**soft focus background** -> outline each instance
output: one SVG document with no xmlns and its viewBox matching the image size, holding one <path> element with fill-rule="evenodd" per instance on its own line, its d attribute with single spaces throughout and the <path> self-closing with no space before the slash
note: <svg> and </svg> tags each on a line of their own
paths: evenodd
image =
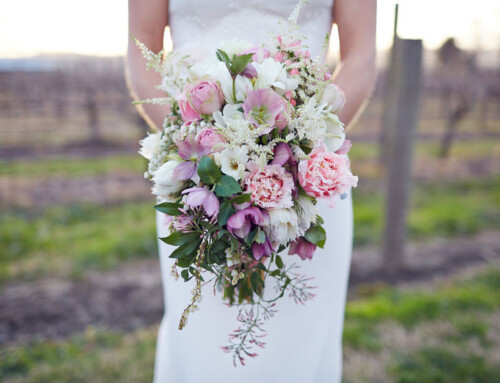
<svg viewBox="0 0 500 383">
<path fill-rule="evenodd" d="M 134 110 L 125 84 L 123 58 L 127 41 L 127 8 L 123 1 L 20 0 L 0 4 L 0 382 L 150 382 L 152 378 L 156 331 L 163 311 L 153 206 L 148 183 L 142 177 L 146 162 L 135 152 L 147 129 Z M 352 166 L 362 181 L 354 193 L 355 232 L 353 261 L 344 335 L 344 382 L 500 382 L 500 23 L 500 3 L 492 1 L 420 0 L 399 2 L 398 37 L 423 40 L 423 68 L 413 156 L 407 154 L 413 171 L 398 175 L 410 187 L 406 244 L 393 255 L 383 251 L 384 238 L 391 238 L 391 227 L 384 229 L 388 170 L 383 126 L 387 120 L 387 99 L 391 86 L 389 66 L 393 41 L 394 0 L 379 0 L 378 20 L 379 76 L 374 95 L 359 123 L 349 133 L 354 146 L 351 152 Z M 337 42 L 333 37 L 331 60 L 335 62 Z"/>
</svg>

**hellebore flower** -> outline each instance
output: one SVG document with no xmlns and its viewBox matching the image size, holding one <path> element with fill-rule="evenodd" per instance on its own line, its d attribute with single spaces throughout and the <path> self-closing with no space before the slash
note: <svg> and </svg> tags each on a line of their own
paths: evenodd
<svg viewBox="0 0 500 383">
<path fill-rule="evenodd" d="M 281 96 L 279 95 L 271 89 L 265 88 L 266 89 L 247 90 L 247 97 L 242 106 L 245 118 L 257 127 L 264 126 L 267 128 L 263 130 L 262 134 L 267 134 L 272 131 L 276 123 L 276 121 L 282 117 L 281 115 L 284 110 L 284 104 Z"/>
<path fill-rule="evenodd" d="M 192 187 L 194 188 L 189 188 L 183 191 L 182 194 L 188 194 L 184 202 L 184 203 L 191 208 L 202 206 L 209 217 L 213 217 L 213 216 L 218 214 L 220 206 L 216 195 L 212 192 L 202 187 Z"/>
<path fill-rule="evenodd" d="M 308 259 L 312 259 L 312 258 L 317 246 L 314 244 L 308 241 L 305 238 L 301 237 L 296 240 L 290 243 L 289 250 L 288 254 L 290 255 L 297 254 L 303 260 Z"/>
<path fill-rule="evenodd" d="M 252 248 L 253 255 L 256 260 L 260 260 L 263 257 L 267 257 L 271 255 L 274 250 L 275 252 L 275 250 L 272 245 L 268 238 L 266 236 L 266 239 L 264 243 L 260 244 L 256 242 L 253 243 Z"/>
<path fill-rule="evenodd" d="M 230 233 L 235 236 L 241 238 L 245 238 L 253 228 L 256 225 L 261 226 L 267 224 L 269 221 L 269 215 L 266 211 L 262 211 L 256 207 L 249 207 L 239 211 L 234 214 L 230 217 L 227 222 L 227 227 Z"/>
<path fill-rule="evenodd" d="M 200 144 L 192 134 L 189 134 L 185 140 L 177 140 L 176 143 L 180 157 L 186 161 L 179 164 L 174 170 L 173 179 L 178 180 L 187 180 L 191 178 L 196 174 L 197 162 L 205 155 L 209 153 L 211 149 Z"/>
</svg>

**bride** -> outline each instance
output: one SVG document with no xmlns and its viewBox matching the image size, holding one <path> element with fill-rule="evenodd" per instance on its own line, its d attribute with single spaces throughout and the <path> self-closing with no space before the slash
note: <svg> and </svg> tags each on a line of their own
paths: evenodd
<svg viewBox="0 0 500 383">
<path fill-rule="evenodd" d="M 235 308 L 226 307 L 221 297 L 206 292 L 200 311 L 190 316 L 189 324 L 181 332 L 176 327 L 186 301 L 190 299 L 192 286 L 169 276 L 173 260 L 169 258 L 172 248 L 161 241 L 159 245 L 166 313 L 159 330 L 155 368 L 155 383 L 208 382 L 301 382 L 340 382 L 342 366 L 342 333 L 346 292 L 352 246 L 352 203 L 350 197 L 339 202 L 333 210 L 319 205 L 328 239 L 324 249 L 317 249 L 313 260 L 301 263 L 301 271 L 314 279 L 316 297 L 304 306 L 294 304 L 292 299 L 283 299 L 278 304 L 278 313 L 265 323 L 267 332 L 266 347 L 260 350 L 257 358 L 248 360 L 245 367 L 233 367 L 231 355 L 223 353 L 220 348 L 227 341 L 227 336 L 237 325 Z M 287 17 L 295 7 L 297 0 L 248 0 L 244 2 L 232 0 L 129 0 L 129 27 L 132 34 L 154 51 L 159 52 L 163 46 L 163 33 L 166 26 L 170 25 L 174 48 L 183 50 L 197 58 L 203 59 L 206 52 L 214 52 L 220 41 L 238 38 L 251 41 L 257 45 L 267 41 L 269 32 L 278 29 L 278 20 Z M 332 80 L 345 92 L 347 101 L 339 118 L 350 127 L 375 83 L 375 28 L 376 0 L 310 0 L 310 4 L 303 8 L 298 23 L 313 55 L 319 51 L 334 21 L 338 26 L 341 61 Z M 128 50 L 127 65 L 130 85 L 136 98 L 143 99 L 163 96 L 154 88 L 161 80 L 156 72 L 146 71 L 146 64 L 139 51 L 131 42 Z M 161 126 L 166 113 L 164 107 L 145 104 L 142 113 L 152 126 Z M 168 235 L 163 215 L 157 214 L 158 236 L 163 237 Z"/>
</svg>

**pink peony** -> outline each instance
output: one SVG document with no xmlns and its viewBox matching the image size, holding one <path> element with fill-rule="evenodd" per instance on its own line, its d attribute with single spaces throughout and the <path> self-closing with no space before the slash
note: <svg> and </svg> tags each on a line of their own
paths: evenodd
<svg viewBox="0 0 500 383">
<path fill-rule="evenodd" d="M 307 194 L 320 200 L 327 202 L 333 208 L 338 197 L 357 185 L 358 177 L 353 176 L 349 168 L 349 163 L 348 158 L 344 155 L 328 152 L 324 145 L 319 145 L 314 148 L 310 155 L 310 159 L 301 161 L 298 166 L 298 173 L 299 183 Z"/>
<path fill-rule="evenodd" d="M 293 206 L 292 193 L 294 186 L 293 176 L 280 165 L 267 165 L 262 169 L 255 163 L 250 163 L 246 166 L 250 172 L 246 174 L 245 179 L 246 191 L 251 192 L 251 201 L 262 208 L 289 208 Z"/>
<path fill-rule="evenodd" d="M 200 114 L 191 106 L 187 98 L 185 93 L 182 93 L 177 96 L 177 100 L 179 107 L 182 120 L 187 124 L 200 120 L 201 118 Z"/>
<path fill-rule="evenodd" d="M 212 127 L 202 129 L 197 135 L 196 138 L 197 141 L 202 147 L 218 152 L 222 151 L 224 148 L 223 143 L 224 145 L 224 140 L 220 134 L 218 134 L 216 129 Z"/>
<path fill-rule="evenodd" d="M 188 86 L 185 90 L 186 96 L 194 110 L 201 114 L 209 115 L 221 109 L 224 102 L 224 96 L 219 86 L 215 81 L 207 80 L 201 80 L 193 86 Z"/>
</svg>

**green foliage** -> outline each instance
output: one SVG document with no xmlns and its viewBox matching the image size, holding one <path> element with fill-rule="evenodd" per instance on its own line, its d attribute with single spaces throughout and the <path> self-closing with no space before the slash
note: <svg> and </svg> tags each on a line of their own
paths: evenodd
<svg viewBox="0 0 500 383">
<path fill-rule="evenodd" d="M 182 206 L 181 204 L 175 203 L 164 202 L 153 207 L 157 210 L 162 213 L 166 214 L 170 216 L 177 216 L 182 214 L 183 213 L 179 210 Z"/>
<path fill-rule="evenodd" d="M 220 197 L 230 197 L 237 193 L 241 193 L 242 191 L 240 184 L 232 177 L 227 175 L 222 175 L 216 183 L 215 189 L 215 193 Z"/>
<path fill-rule="evenodd" d="M 397 383 L 419 383 L 423 382 L 442 383 L 453 383 L 457 382 L 478 383 L 496 383 L 500 381 L 500 365 L 494 366 L 489 364 L 480 356 L 465 352 L 462 354 L 448 350 L 444 348 L 424 348 L 410 354 L 403 354 L 398 357 L 396 363 L 391 370 Z"/>
<path fill-rule="evenodd" d="M 207 156 L 203 156 L 198 165 L 197 171 L 200 178 L 202 182 L 208 185 L 212 185 L 216 183 L 221 178 L 222 174 L 220 170 L 213 160 Z"/>
<path fill-rule="evenodd" d="M 323 227 L 318 225 L 312 225 L 306 232 L 304 236 L 307 240 L 308 241 L 312 243 L 321 248 L 323 248 L 326 240 L 326 233 Z"/>
</svg>

